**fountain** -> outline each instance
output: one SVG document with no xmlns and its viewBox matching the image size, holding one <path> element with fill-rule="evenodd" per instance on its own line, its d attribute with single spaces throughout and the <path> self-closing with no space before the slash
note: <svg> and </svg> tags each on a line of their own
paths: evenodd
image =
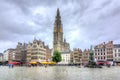
<svg viewBox="0 0 120 80">
<path fill-rule="evenodd" d="M 87 65 L 86 66 L 86 67 L 93 68 L 102 68 L 102 66 L 96 64 L 96 59 L 94 59 L 94 53 L 92 49 L 92 47 L 91 45 L 89 56 L 89 61 Z"/>
</svg>

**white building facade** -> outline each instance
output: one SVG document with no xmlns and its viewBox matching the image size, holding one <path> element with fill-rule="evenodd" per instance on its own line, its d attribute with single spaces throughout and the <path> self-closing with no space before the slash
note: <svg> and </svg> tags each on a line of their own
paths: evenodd
<svg viewBox="0 0 120 80">
<path fill-rule="evenodd" d="M 107 61 L 107 55 L 106 50 L 104 44 L 100 44 L 94 47 L 94 58 L 98 61 Z"/>
<path fill-rule="evenodd" d="M 60 64 L 70 64 L 70 52 L 62 52 L 61 54 L 62 60 L 62 61 L 58 63 Z"/>
<path fill-rule="evenodd" d="M 3 61 L 8 61 L 9 55 L 9 51 L 7 50 L 5 50 L 3 54 Z"/>
<path fill-rule="evenodd" d="M 114 45 L 113 47 L 113 41 L 110 41 L 106 43 L 104 42 L 95 46 L 94 49 L 94 57 L 96 60 L 97 64 L 106 65 L 111 64 L 109 65 L 113 65 L 114 60 L 113 59 L 113 49 Z"/>
<path fill-rule="evenodd" d="M 118 65 L 120 65 L 120 44 L 114 44 L 113 52 L 113 56 L 114 62 Z"/>
</svg>

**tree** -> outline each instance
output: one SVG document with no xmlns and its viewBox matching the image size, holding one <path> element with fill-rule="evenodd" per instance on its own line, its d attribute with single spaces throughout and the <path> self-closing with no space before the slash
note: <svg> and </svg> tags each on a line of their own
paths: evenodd
<svg viewBox="0 0 120 80">
<path fill-rule="evenodd" d="M 52 57 L 52 61 L 56 62 L 57 63 L 61 61 L 62 60 L 61 55 L 61 53 L 57 50 L 55 51 L 54 52 Z"/>
</svg>

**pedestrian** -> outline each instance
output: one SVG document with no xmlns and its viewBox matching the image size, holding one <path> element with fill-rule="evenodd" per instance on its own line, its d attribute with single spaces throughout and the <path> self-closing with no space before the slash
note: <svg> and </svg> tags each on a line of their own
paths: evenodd
<svg viewBox="0 0 120 80">
<path fill-rule="evenodd" d="M 8 64 L 9 69 L 10 68 L 10 64 Z"/>
<path fill-rule="evenodd" d="M 47 65 L 45 65 L 45 68 L 47 68 Z"/>
<path fill-rule="evenodd" d="M 12 63 L 11 65 L 12 69 L 14 66 Z"/>
</svg>

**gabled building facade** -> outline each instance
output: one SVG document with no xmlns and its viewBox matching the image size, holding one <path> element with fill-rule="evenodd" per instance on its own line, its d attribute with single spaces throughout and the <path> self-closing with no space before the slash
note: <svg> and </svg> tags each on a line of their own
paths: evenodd
<svg viewBox="0 0 120 80">
<path fill-rule="evenodd" d="M 16 61 L 18 61 L 24 63 L 26 62 L 26 58 L 27 50 L 27 45 L 29 44 L 25 43 L 21 43 L 19 41 L 16 47 L 15 62 Z"/>
<path fill-rule="evenodd" d="M 45 46 L 44 42 L 40 40 L 38 40 L 35 38 L 32 43 L 29 43 L 27 47 L 27 62 L 42 62 L 50 60 L 49 61 L 51 60 L 51 52 L 48 46 Z"/>
<path fill-rule="evenodd" d="M 71 64 L 81 64 L 82 60 L 82 50 L 78 48 L 74 48 L 72 53 L 71 54 L 70 58 Z"/>
<path fill-rule="evenodd" d="M 108 41 L 110 42 L 106 43 L 105 42 L 101 44 L 95 46 L 94 49 L 94 56 L 97 60 L 98 61 L 113 61 L 113 41 Z"/>
<path fill-rule="evenodd" d="M 88 64 L 89 60 L 89 57 L 90 53 L 89 55 L 90 51 L 89 49 L 87 50 L 85 49 L 82 54 L 82 64 L 84 65 Z"/>
</svg>

